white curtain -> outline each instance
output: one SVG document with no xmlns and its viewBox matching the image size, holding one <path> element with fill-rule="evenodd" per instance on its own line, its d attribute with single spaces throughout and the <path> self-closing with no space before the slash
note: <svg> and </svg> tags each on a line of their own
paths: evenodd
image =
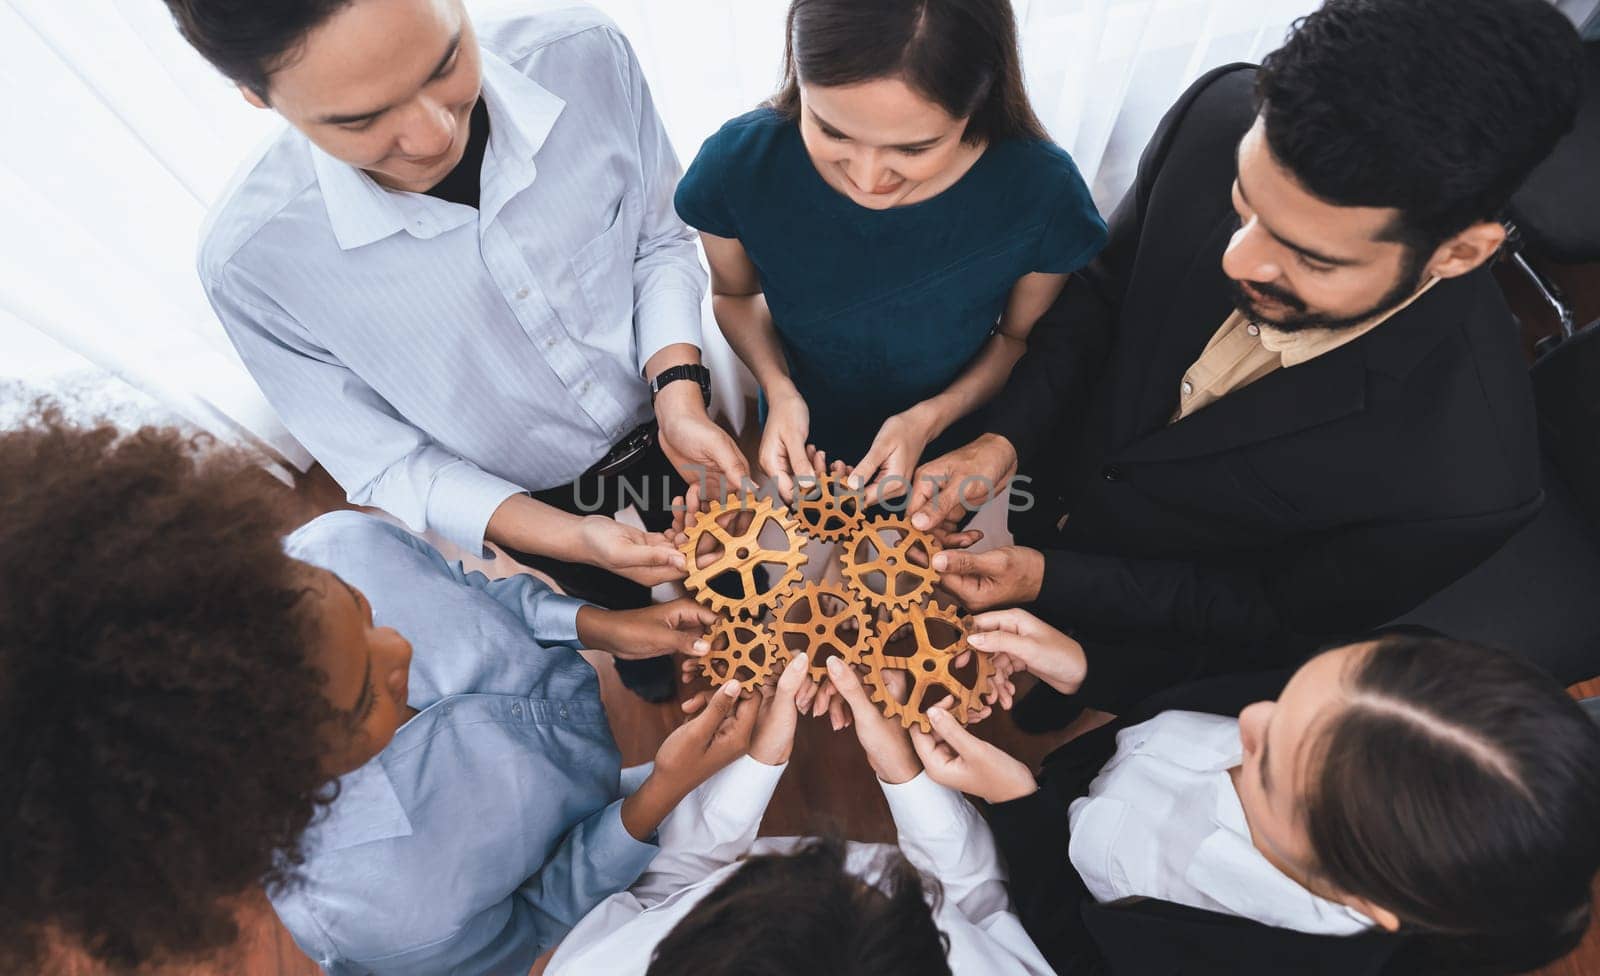
<svg viewBox="0 0 1600 976">
<path fill-rule="evenodd" d="M 252 109 L 181 41 L 160 0 L 0 0 L 0 197 L 7 217 L 0 239 L 0 375 L 44 381 L 61 357 L 39 354 L 41 335 L 145 392 L 178 414 L 224 438 L 249 441 L 304 469 L 311 459 L 282 427 L 240 364 L 204 300 L 192 266 L 202 217 L 243 158 L 279 128 L 271 114 Z M 1107 213 L 1126 187 L 1140 150 L 1163 111 L 1190 81 L 1207 68 L 1233 60 L 1254 60 L 1280 42 L 1291 20 L 1317 6 L 1315 0 L 1016 0 L 1029 83 L 1039 112 L 1057 140 L 1073 153 Z M 653 86 L 661 112 L 685 165 L 721 122 L 752 107 L 773 90 L 779 78 L 786 0 L 596 0 L 632 39 Z M 712 360 L 724 378 L 739 374 L 708 316 Z M 477 13 L 531 0 L 467 0 Z"/>
</svg>

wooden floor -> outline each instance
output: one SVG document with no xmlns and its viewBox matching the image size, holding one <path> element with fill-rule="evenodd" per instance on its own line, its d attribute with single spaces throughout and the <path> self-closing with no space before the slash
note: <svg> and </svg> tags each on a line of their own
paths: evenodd
<svg viewBox="0 0 1600 976">
<path fill-rule="evenodd" d="M 887 808 L 851 732 L 833 734 L 822 719 L 802 722 L 791 766 L 777 792 L 761 832 L 770 835 L 792 835 L 832 831 L 858 841 L 889 841 L 894 837 Z M 225 974 L 243 976 L 315 976 L 321 971 L 300 953 L 261 897 L 242 911 L 247 934 L 236 950 L 208 965 L 183 969 L 171 975 Z M 644 762 L 681 718 L 676 705 L 649 706 L 621 689 L 609 662 L 602 654 L 593 656 L 602 680 L 602 693 L 625 764 Z M 1038 737 L 1021 734 L 1003 713 L 978 726 L 981 732 L 1025 760 L 1034 762 L 1062 742 L 1104 720 L 1102 716 L 1087 715 L 1072 728 L 1054 735 Z M 1600 267 L 1551 269 L 1579 310 L 1581 323 L 1600 316 Z M 1541 971 L 1542 976 L 1600 976 L 1600 927 L 1592 926 L 1583 945 L 1569 958 Z M 1535 338 L 1549 332 L 1550 320 L 1537 305 L 1530 290 L 1509 279 L 1506 290 L 1525 323 L 1530 352 Z M 307 518 L 343 505 L 340 493 L 324 476 L 307 480 L 296 494 Z M 1577 696 L 1600 696 L 1600 679 L 1573 688 Z M 81 964 L 67 963 L 62 969 L 71 976 L 90 976 L 95 971 Z"/>
</svg>

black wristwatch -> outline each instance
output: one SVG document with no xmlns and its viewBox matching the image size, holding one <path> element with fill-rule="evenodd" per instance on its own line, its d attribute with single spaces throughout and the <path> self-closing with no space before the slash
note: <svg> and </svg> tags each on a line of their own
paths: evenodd
<svg viewBox="0 0 1600 976">
<path fill-rule="evenodd" d="M 700 364 L 680 364 L 661 371 L 649 384 L 652 402 L 664 387 L 674 382 L 690 380 L 697 382 L 701 390 L 705 405 L 709 408 L 711 404 L 711 374 L 708 368 Z"/>
</svg>

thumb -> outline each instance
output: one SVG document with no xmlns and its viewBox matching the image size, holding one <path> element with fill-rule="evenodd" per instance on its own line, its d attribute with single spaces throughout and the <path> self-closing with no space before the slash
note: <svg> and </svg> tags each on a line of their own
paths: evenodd
<svg viewBox="0 0 1600 976">
<path fill-rule="evenodd" d="M 826 666 L 829 676 L 836 690 L 850 706 L 853 712 L 865 707 L 873 708 L 857 674 L 838 657 L 828 658 Z"/>
<path fill-rule="evenodd" d="M 971 633 L 967 638 L 967 643 L 979 652 L 990 655 L 1007 654 L 1025 664 L 1032 662 L 1037 645 L 1033 640 L 1025 636 L 1001 630 Z"/>
<path fill-rule="evenodd" d="M 809 658 L 805 652 L 801 652 L 792 659 L 781 674 L 775 691 L 775 703 L 787 704 L 792 712 L 795 699 L 807 677 Z"/>
<path fill-rule="evenodd" d="M 960 576 L 983 575 L 981 557 L 968 552 L 957 550 L 942 550 L 934 555 L 930 566 L 939 573 Z"/>
<path fill-rule="evenodd" d="M 969 731 L 944 707 L 932 707 L 927 712 L 930 721 L 941 740 L 959 756 L 966 758 L 973 753 L 979 751 L 986 744 Z"/>
<path fill-rule="evenodd" d="M 713 695 L 707 707 L 688 724 L 693 727 L 697 736 L 707 742 L 711 739 L 722 722 L 732 711 L 739 698 L 741 689 L 738 681 L 729 678 Z"/>
</svg>

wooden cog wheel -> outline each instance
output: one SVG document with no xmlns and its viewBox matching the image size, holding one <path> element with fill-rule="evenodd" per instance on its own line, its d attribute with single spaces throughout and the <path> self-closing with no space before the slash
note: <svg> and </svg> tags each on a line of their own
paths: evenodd
<svg viewBox="0 0 1600 976">
<path fill-rule="evenodd" d="M 711 650 L 700 659 L 702 673 L 719 688 L 730 679 L 737 680 L 746 692 L 765 684 L 777 664 L 788 662 L 788 656 L 753 623 L 723 618 L 715 624 L 708 635 Z"/>
<path fill-rule="evenodd" d="M 919 727 L 925 732 L 933 731 L 925 709 L 930 692 L 942 688 L 954 701 L 949 713 L 967 725 L 969 712 L 982 707 L 982 697 L 989 692 L 994 669 L 987 655 L 974 651 L 967 667 L 972 673 L 970 684 L 955 673 L 954 660 L 968 649 L 966 620 L 954 609 L 935 604 L 894 612 L 870 640 L 871 649 L 866 659 L 867 671 L 862 681 L 887 718 L 898 719 L 905 728 Z M 885 681 L 885 671 L 904 671 L 909 692 L 903 704 L 892 695 Z M 908 637 L 915 643 L 910 655 L 889 655 L 890 645 Z M 938 621 L 954 632 L 954 638 L 940 639 L 930 632 L 929 623 Z"/>
<path fill-rule="evenodd" d="M 865 521 L 861 511 L 862 493 L 851 489 L 843 480 L 830 476 L 814 480 L 802 479 L 797 485 L 793 508 L 797 519 L 808 536 L 821 541 L 836 542 L 851 537 Z"/>
<path fill-rule="evenodd" d="M 829 657 L 840 656 L 850 665 L 863 665 L 872 632 L 872 617 L 866 606 L 847 588 L 839 584 L 811 582 L 794 589 L 779 603 L 767 627 L 775 647 L 780 649 L 786 662 L 800 652 L 809 654 L 808 670 L 814 680 L 827 678 L 826 662 Z"/>
<path fill-rule="evenodd" d="M 698 515 L 682 548 L 690 567 L 685 584 L 699 602 L 721 613 L 755 619 L 768 609 L 801 577 L 801 568 L 807 561 L 797 523 L 787 510 L 775 507 L 770 499 L 746 497 L 712 504 L 708 511 Z M 775 524 L 784 534 L 786 549 L 770 549 L 759 539 L 763 531 Z M 710 587 L 712 580 L 729 573 L 737 580 L 739 596 L 727 596 Z M 702 565 L 698 554 L 705 539 L 712 539 L 714 558 Z M 755 570 L 762 565 L 769 566 L 766 588 L 758 587 Z M 749 522 L 742 529 L 734 528 L 747 517 Z"/>
<path fill-rule="evenodd" d="M 843 573 L 847 582 L 864 600 L 887 607 L 904 610 L 922 603 L 931 595 L 939 574 L 930 567 L 933 556 L 941 547 L 934 538 L 911 525 L 909 519 L 897 516 L 883 516 L 873 520 L 847 542 L 843 554 Z M 912 558 L 920 549 L 921 559 Z"/>
</svg>

